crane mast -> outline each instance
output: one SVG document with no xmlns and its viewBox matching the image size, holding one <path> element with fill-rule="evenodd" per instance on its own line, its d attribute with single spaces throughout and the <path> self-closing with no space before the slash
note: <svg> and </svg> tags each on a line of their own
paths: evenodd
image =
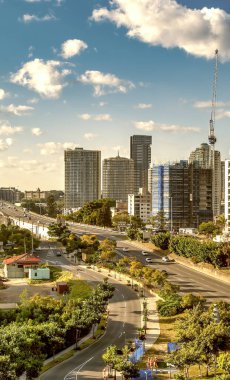
<svg viewBox="0 0 230 380">
<path fill-rule="evenodd" d="M 212 101 L 211 112 L 211 116 L 209 124 L 209 134 L 208 139 L 209 143 L 213 149 L 214 151 L 215 142 L 216 144 L 215 129 L 215 121 L 216 101 L 217 87 L 218 67 L 218 49 L 216 49 L 215 52 L 215 58 L 214 75 L 212 91 Z"/>
<path fill-rule="evenodd" d="M 209 133 L 208 140 L 211 148 L 210 155 L 210 166 L 212 169 L 212 202 L 213 218 L 215 219 L 218 214 L 219 214 L 220 210 L 218 206 L 218 181 L 215 162 L 215 144 L 217 140 L 215 136 L 215 118 L 217 93 L 217 89 L 218 67 L 218 51 L 216 48 L 215 53 L 214 76 L 213 80 L 212 91 L 212 96 L 211 115 L 209 125 Z"/>
</svg>

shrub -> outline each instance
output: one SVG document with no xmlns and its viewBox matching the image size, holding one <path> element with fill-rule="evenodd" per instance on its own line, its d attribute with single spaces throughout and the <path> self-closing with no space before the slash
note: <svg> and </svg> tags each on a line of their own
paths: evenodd
<svg viewBox="0 0 230 380">
<path fill-rule="evenodd" d="M 163 232 L 156 234 L 151 237 L 151 241 L 158 247 L 164 250 L 168 249 L 169 245 L 170 238 L 171 236 L 169 232 Z"/>
</svg>

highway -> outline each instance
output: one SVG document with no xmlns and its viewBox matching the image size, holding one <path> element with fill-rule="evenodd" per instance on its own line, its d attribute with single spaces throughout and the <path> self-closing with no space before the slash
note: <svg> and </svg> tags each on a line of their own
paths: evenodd
<svg viewBox="0 0 230 380">
<path fill-rule="evenodd" d="M 177 263 L 164 263 L 157 253 L 152 252 L 148 255 L 153 259 L 153 264 L 147 264 L 145 258 L 141 253 L 140 249 L 133 247 L 133 245 L 126 241 L 124 241 L 125 236 L 112 230 L 99 228 L 90 226 L 86 226 L 75 224 L 69 224 L 69 228 L 74 232 L 80 235 L 86 233 L 95 234 L 100 239 L 110 238 L 117 241 L 118 252 L 122 255 L 134 257 L 144 264 L 153 266 L 155 268 L 167 271 L 170 281 L 175 284 L 180 285 L 182 293 L 193 293 L 201 295 L 206 298 L 207 298 L 208 302 L 216 302 L 221 299 L 230 303 L 230 285 L 204 274 Z M 24 218 L 23 215 L 24 213 L 22 209 L 13 207 L 9 207 L 5 203 L 1 211 L 3 214 L 18 218 L 23 218 L 28 221 L 28 217 Z M 46 226 L 55 220 L 46 216 L 43 216 L 30 213 L 29 216 L 32 222 L 36 224 L 38 220 Z M 123 252 L 123 247 L 129 248 L 128 252 Z"/>
<path fill-rule="evenodd" d="M 115 287 L 114 295 L 109 304 L 109 318 L 107 328 L 103 337 L 85 350 L 79 352 L 73 357 L 47 371 L 38 378 L 42 380 L 67 380 L 102 379 L 102 371 L 105 366 L 101 356 L 109 345 L 115 344 L 119 347 L 124 346 L 128 339 L 133 340 L 137 335 L 137 330 L 141 323 L 141 310 L 140 299 L 138 299 L 137 293 L 125 285 L 123 285 L 114 279 L 109 280 Z M 80 270 L 75 266 L 69 263 L 63 256 L 57 257 L 49 253 L 47 254 L 41 253 L 40 256 L 43 260 L 52 262 L 58 262 L 60 266 L 77 274 L 79 278 L 84 279 L 94 285 L 104 278 L 101 274 L 85 268 Z"/>
</svg>

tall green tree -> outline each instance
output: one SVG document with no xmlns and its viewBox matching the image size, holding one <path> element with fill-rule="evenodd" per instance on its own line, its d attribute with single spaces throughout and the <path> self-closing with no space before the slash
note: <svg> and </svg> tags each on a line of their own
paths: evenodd
<svg viewBox="0 0 230 380">
<path fill-rule="evenodd" d="M 57 204 L 55 200 L 54 195 L 50 195 L 50 197 L 49 195 L 46 202 L 47 204 L 47 213 L 49 217 L 51 217 L 55 218 L 57 215 L 58 211 Z"/>
</svg>

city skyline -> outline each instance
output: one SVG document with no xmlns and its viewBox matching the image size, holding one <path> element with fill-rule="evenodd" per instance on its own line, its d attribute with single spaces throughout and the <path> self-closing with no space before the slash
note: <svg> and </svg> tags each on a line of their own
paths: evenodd
<svg viewBox="0 0 230 380">
<path fill-rule="evenodd" d="M 230 101 L 228 96 L 230 59 L 230 42 L 228 38 L 230 29 L 230 4 L 220 0 L 217 9 L 215 0 L 178 0 L 134 0 L 129 4 L 124 0 L 99 0 L 95 2 L 88 0 L 0 0 L 0 8 L 2 61 L 0 67 L 0 152 L 1 186 L 15 186 L 23 190 L 40 188 L 47 190 L 55 188 L 64 189 L 64 150 L 68 148 L 81 147 L 102 152 L 102 159 L 116 156 L 118 149 L 122 157 L 130 157 L 129 140 L 130 135 L 152 135 L 152 162 L 162 163 L 184 159 L 202 143 L 208 142 L 209 121 L 211 110 L 212 87 L 215 49 L 218 48 L 220 57 L 218 77 L 216 121 L 217 150 L 221 151 L 222 159 L 229 158 L 229 136 Z"/>
</svg>

